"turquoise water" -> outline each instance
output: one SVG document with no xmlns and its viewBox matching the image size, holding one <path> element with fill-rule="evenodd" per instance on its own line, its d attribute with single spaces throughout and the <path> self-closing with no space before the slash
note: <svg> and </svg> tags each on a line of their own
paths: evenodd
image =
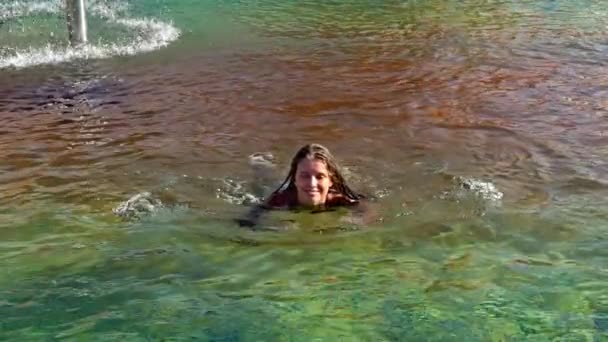
<svg viewBox="0 0 608 342">
<path fill-rule="evenodd" d="M 0 339 L 15 341 L 68 340 L 183 341 L 608 341 L 608 241 L 606 235 L 608 172 L 606 78 L 608 74 L 606 9 L 602 1 L 166 1 L 90 2 L 90 45 L 82 50 L 68 48 L 58 2 L 0 2 L 0 63 Z M 296 148 L 313 140 L 327 145 L 341 161 L 352 187 L 377 198 L 372 204 L 375 220 L 361 223 L 347 211 L 324 213 L 275 213 L 264 218 L 262 232 L 237 227 L 232 220 L 247 211 L 246 199 L 259 199 L 255 173 L 247 159 L 253 153 L 268 152 L 274 156 L 271 180 L 280 181 Z M 168 204 L 138 219 L 124 220 L 112 212 L 121 202 L 146 191 Z"/>
</svg>

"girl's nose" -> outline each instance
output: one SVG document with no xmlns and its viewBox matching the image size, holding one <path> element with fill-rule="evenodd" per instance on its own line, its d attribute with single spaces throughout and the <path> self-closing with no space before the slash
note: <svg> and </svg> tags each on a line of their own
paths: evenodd
<svg viewBox="0 0 608 342">
<path fill-rule="evenodd" d="M 312 176 L 314 177 L 310 177 L 309 182 L 309 183 L 312 187 L 316 187 L 317 183 L 317 181 L 316 177 Z"/>
</svg>

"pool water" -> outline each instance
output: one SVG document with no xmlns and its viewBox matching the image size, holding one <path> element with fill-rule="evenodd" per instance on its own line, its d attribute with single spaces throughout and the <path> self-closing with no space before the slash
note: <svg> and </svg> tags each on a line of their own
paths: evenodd
<svg viewBox="0 0 608 342">
<path fill-rule="evenodd" d="M 79 50 L 67 46 L 60 1 L 0 1 L 0 339 L 19 341 L 62 340 L 185 341 L 608 341 L 608 141 L 608 11 L 600 0 L 454 1 L 318 1 L 171 1 L 165 0 L 91 1 L 89 5 L 89 46 Z M 361 222 L 347 210 L 317 214 L 281 212 L 268 214 L 257 231 L 240 228 L 234 221 L 284 177 L 295 150 L 309 141 L 327 145 L 340 161 L 351 187 L 372 197 L 373 219 Z M 133 196 L 147 191 L 167 204 L 137 218 L 121 219 L 112 210 Z M 249 157 L 257 152 L 273 157 L 262 192 Z"/>
</svg>

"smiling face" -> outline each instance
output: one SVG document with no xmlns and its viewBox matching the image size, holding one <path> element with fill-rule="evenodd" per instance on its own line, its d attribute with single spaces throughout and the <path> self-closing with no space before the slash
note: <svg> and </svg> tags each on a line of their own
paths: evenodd
<svg viewBox="0 0 608 342">
<path fill-rule="evenodd" d="M 297 190 L 298 204 L 306 206 L 316 206 L 323 205 L 326 201 L 329 190 L 333 184 L 331 175 L 324 161 L 316 159 L 303 158 L 298 164 L 295 176 L 295 183 Z"/>
</svg>

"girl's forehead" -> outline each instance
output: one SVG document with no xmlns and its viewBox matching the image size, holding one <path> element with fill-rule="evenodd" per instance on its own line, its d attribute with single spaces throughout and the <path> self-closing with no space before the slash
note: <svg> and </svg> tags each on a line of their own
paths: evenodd
<svg viewBox="0 0 608 342">
<path fill-rule="evenodd" d="M 313 158 L 304 158 L 298 162 L 297 169 L 299 171 L 307 171 L 324 172 L 328 172 L 328 169 L 327 164 L 324 160 Z"/>
</svg>

